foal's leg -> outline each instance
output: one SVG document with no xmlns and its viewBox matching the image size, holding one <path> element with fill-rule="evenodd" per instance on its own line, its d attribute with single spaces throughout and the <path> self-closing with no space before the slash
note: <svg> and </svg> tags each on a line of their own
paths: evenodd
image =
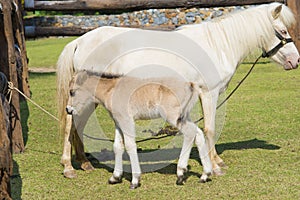
<svg viewBox="0 0 300 200">
<path fill-rule="evenodd" d="M 123 134 L 126 152 L 128 153 L 130 160 L 132 172 L 132 179 L 130 187 L 130 189 L 135 189 L 139 187 L 140 185 L 141 170 L 138 157 L 137 150 L 137 146 L 135 140 L 135 125 L 133 119 L 128 119 L 128 115 L 121 119 L 123 120 L 118 120 L 118 123 L 119 127 Z"/>
<path fill-rule="evenodd" d="M 187 168 L 188 162 L 190 155 L 191 150 L 194 143 L 194 140 L 196 135 L 196 131 L 195 127 L 193 127 L 188 124 L 192 123 L 187 121 L 186 123 L 182 123 L 181 126 L 180 130 L 183 134 L 184 138 L 182 147 L 178 162 L 177 169 L 177 180 L 176 184 L 179 185 L 183 185 L 185 180 L 184 173 L 187 172 Z"/>
<path fill-rule="evenodd" d="M 219 165 L 225 165 L 223 161 L 218 155 L 215 148 L 215 126 L 216 108 L 218 97 L 218 91 L 214 92 L 210 92 L 201 96 L 202 107 L 204 116 L 204 131 L 207 137 L 207 140 L 209 149 L 209 153 L 213 168 L 213 174 L 218 175 L 222 175 L 224 174 L 221 169 Z"/>
<path fill-rule="evenodd" d="M 65 177 L 70 178 L 74 178 L 77 176 L 75 171 L 73 167 L 72 166 L 71 160 L 72 148 L 72 140 L 74 133 L 74 129 L 73 124 L 72 115 L 67 115 L 66 120 L 66 126 L 65 128 L 63 153 L 61 159 L 61 163 L 64 167 L 64 169 L 63 173 Z"/>
<path fill-rule="evenodd" d="M 114 143 L 113 147 L 114 147 L 115 160 L 115 164 L 114 171 L 112 177 L 108 180 L 109 184 L 114 184 L 123 182 L 122 181 L 122 177 L 123 171 L 122 158 L 124 151 L 124 143 L 121 131 L 118 127 L 116 127 L 115 132 L 115 136 Z"/>
<path fill-rule="evenodd" d="M 182 185 L 184 182 L 184 172 L 187 171 L 188 160 L 190 155 L 190 153 L 196 136 L 196 144 L 198 149 L 204 172 L 201 177 L 201 182 L 206 182 L 208 177 L 212 172 L 212 165 L 210 159 L 208 155 L 208 148 L 205 142 L 204 134 L 203 133 L 194 123 L 190 121 L 187 121 L 182 123 L 181 130 L 184 136 L 184 140 L 183 145 L 178 163 L 177 172 L 178 179 L 177 182 L 178 185 Z"/>
<path fill-rule="evenodd" d="M 204 135 L 201 129 L 200 129 L 194 124 L 197 130 L 195 142 L 198 150 L 201 162 L 203 166 L 203 170 L 204 172 L 201 177 L 200 180 L 201 183 L 207 182 L 208 178 L 212 173 L 212 164 L 209 155 L 209 151 L 207 143 L 206 143 Z"/>
</svg>

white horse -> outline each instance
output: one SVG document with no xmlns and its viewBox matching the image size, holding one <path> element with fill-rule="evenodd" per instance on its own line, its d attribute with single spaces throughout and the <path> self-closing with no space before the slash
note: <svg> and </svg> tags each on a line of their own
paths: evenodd
<svg viewBox="0 0 300 200">
<path fill-rule="evenodd" d="M 171 74 L 179 75 L 189 81 L 198 84 L 204 119 L 204 131 L 207 137 L 214 174 L 222 175 L 221 167 L 226 165 L 218 155 L 215 148 L 215 124 L 216 106 L 219 95 L 224 91 L 239 65 L 248 54 L 258 48 L 262 50 L 264 56 L 268 57 L 283 66 L 285 70 L 296 69 L 299 63 L 299 54 L 287 30 L 296 20 L 289 8 L 282 4 L 273 3 L 254 7 L 196 25 L 189 25 L 183 26 L 172 32 L 150 31 L 126 28 L 102 27 L 89 32 L 69 43 L 62 52 L 58 60 L 57 79 L 59 111 L 63 129 L 66 116 L 65 109 L 69 93 L 69 83 L 74 72 L 83 69 L 101 72 L 107 72 L 121 74 L 125 74 L 153 76 Z M 82 158 L 82 169 L 93 169 L 83 153 L 83 145 L 80 141 L 75 145 L 77 155 Z M 61 162 L 67 167 L 70 157 L 63 153 Z M 158 67 L 150 68 L 150 66 L 156 65 Z M 164 72 L 165 68 L 169 72 Z"/>
<path fill-rule="evenodd" d="M 140 186 L 141 167 L 140 168 L 135 139 L 136 138 L 134 121 L 140 119 L 153 119 L 161 117 L 182 132 L 184 137 L 182 150 L 179 157 L 177 171 L 177 184 L 183 184 L 184 180 L 184 173 L 187 169 L 188 160 L 195 138 L 204 172 L 199 181 L 206 182 L 209 175 L 212 175 L 212 167 L 210 159 L 208 155 L 208 147 L 205 142 L 205 138 L 203 132 L 190 120 L 189 116 L 190 112 L 198 98 L 198 87 L 192 83 L 171 77 L 142 79 L 134 77 L 124 76 L 115 76 L 85 71 L 81 71 L 76 73 L 70 84 L 70 95 L 66 109 L 68 114 L 73 117 L 68 116 L 69 121 L 65 133 L 72 135 L 82 133 L 77 129 L 83 129 L 81 121 L 85 121 L 98 104 L 103 105 L 107 110 L 115 123 L 115 139 L 114 143 L 115 161 L 115 166 L 113 175 L 109 180 L 110 184 L 121 183 L 123 171 L 122 162 L 122 158 L 125 148 L 129 156 L 132 170 L 132 179 L 130 188 L 134 189 Z M 63 151 L 71 153 L 70 149 L 71 141 Z M 75 173 L 72 169 L 64 172 L 65 176 Z"/>
</svg>

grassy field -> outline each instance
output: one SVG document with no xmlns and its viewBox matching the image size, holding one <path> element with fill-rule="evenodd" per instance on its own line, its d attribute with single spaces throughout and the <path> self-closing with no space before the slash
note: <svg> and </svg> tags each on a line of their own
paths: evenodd
<svg viewBox="0 0 300 200">
<path fill-rule="evenodd" d="M 26 149 L 25 153 L 14 156 L 14 172 L 12 178 L 12 191 L 13 199 L 31 200 L 36 199 L 147 199 L 300 199 L 300 175 L 299 171 L 300 161 L 300 124 L 300 102 L 300 71 L 296 70 L 287 72 L 277 65 L 267 62 L 263 62 L 258 64 L 251 75 L 226 105 L 226 120 L 217 144 L 217 149 L 221 156 L 229 167 L 223 177 L 213 177 L 211 182 L 204 184 L 198 183 L 201 170 L 196 149 L 193 149 L 189 163 L 190 170 L 187 182 L 184 186 L 176 186 L 176 161 L 158 171 L 142 173 L 142 186 L 136 190 L 129 190 L 130 175 L 126 174 L 124 181 L 118 185 L 108 185 L 107 181 L 113 171 L 105 161 L 92 160 L 96 170 L 90 173 L 77 170 L 78 178 L 71 180 L 64 178 L 62 174 L 63 167 L 59 164 L 62 149 L 61 138 L 58 134 L 58 123 L 31 104 L 22 104 L 22 116 Z M 31 67 L 53 67 L 63 46 L 74 38 L 64 38 L 56 39 L 52 38 L 27 42 L 27 49 Z M 55 95 L 56 89 L 55 83 L 56 77 L 55 73 L 48 73 L 44 74 L 30 73 L 30 85 L 32 93 L 32 99 L 52 113 L 56 115 Z M 156 140 L 138 144 L 142 149 L 153 150 L 173 138 L 167 138 L 162 141 Z M 233 88 L 250 66 L 250 64 L 242 64 L 229 86 L 229 90 Z M 108 135 L 112 135 L 112 121 L 105 115 L 97 114 L 102 116 L 101 120 L 103 124 L 101 126 Z M 156 165 L 152 163 L 144 163 L 142 167 Z M 99 151 L 103 148 L 99 147 Z"/>
</svg>

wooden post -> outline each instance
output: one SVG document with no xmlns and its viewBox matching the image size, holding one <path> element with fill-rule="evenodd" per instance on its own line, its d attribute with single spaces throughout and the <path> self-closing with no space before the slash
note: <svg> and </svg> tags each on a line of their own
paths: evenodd
<svg viewBox="0 0 300 200">
<path fill-rule="evenodd" d="M 21 14 L 20 13 L 21 11 L 20 2 L 16 2 L 12 0 L 0 0 L 0 44 L 1 48 L 0 55 L 0 70 L 7 76 L 8 80 L 12 82 L 14 86 L 19 88 L 29 95 L 29 89 L 27 81 L 28 79 L 27 59 L 26 57 L 25 44 L 24 33 L 22 29 L 23 25 L 22 19 L 20 19 Z M 24 151 L 24 144 L 21 124 L 20 119 L 20 109 L 19 94 L 13 90 L 11 102 L 14 108 L 13 111 L 14 117 L 12 120 L 12 145 L 14 153 L 20 153 Z M 18 70 L 19 72 L 21 67 L 22 71 L 18 77 Z M 18 54 L 16 53 L 19 52 L 21 57 L 21 60 Z M 17 66 L 21 64 L 23 66 Z"/>
<path fill-rule="evenodd" d="M 291 27 L 290 31 L 289 31 L 299 52 L 300 52 L 300 1 L 298 0 L 287 0 L 287 5 L 293 12 L 296 18 L 296 24 L 292 27 Z"/>
<path fill-rule="evenodd" d="M 11 194 L 10 177 L 12 174 L 12 170 L 13 166 L 12 159 L 11 137 L 10 127 L 9 116 L 9 105 L 4 96 L 1 93 L 0 98 L 0 199 L 10 200 L 11 198 Z"/>
<path fill-rule="evenodd" d="M 26 49 L 25 40 L 25 32 L 23 22 L 23 18 L 21 0 L 16 0 L 17 6 L 17 10 L 15 10 L 12 21 L 13 32 L 15 37 L 15 42 L 16 48 L 15 48 L 17 59 L 19 62 L 17 63 L 18 79 L 19 87 L 18 87 L 26 96 L 30 97 L 30 91 L 28 79 L 29 79 L 28 72 L 28 62 Z"/>
</svg>

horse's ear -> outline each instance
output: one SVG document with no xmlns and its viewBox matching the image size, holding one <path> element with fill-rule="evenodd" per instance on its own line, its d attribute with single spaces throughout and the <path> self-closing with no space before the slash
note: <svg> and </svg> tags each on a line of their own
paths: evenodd
<svg viewBox="0 0 300 200">
<path fill-rule="evenodd" d="M 272 12 L 272 15 L 274 19 L 277 19 L 280 15 L 280 13 L 282 9 L 282 5 L 277 6 Z"/>
</svg>

